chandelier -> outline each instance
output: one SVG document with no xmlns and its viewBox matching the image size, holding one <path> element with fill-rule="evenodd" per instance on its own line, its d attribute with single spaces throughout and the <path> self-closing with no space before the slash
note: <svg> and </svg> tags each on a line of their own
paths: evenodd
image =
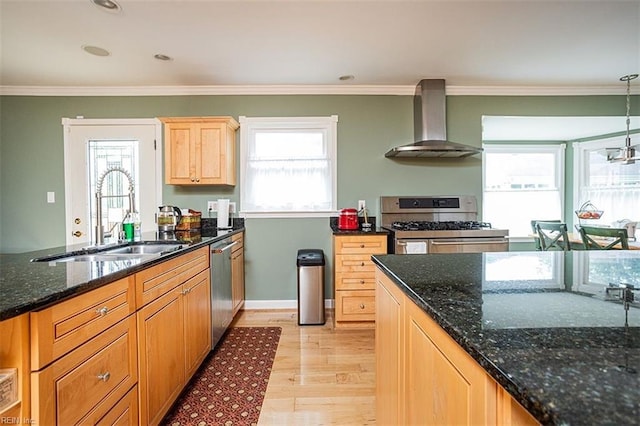
<svg viewBox="0 0 640 426">
<path fill-rule="evenodd" d="M 622 148 L 606 148 L 607 156 L 607 160 L 610 162 L 626 164 L 635 164 L 635 160 L 640 160 L 640 157 L 636 156 L 636 150 L 637 146 L 631 146 L 630 129 L 630 82 L 638 77 L 638 74 L 630 74 L 620 78 L 620 81 L 625 81 L 627 85 L 626 90 L 626 133 L 625 146 Z"/>
</svg>

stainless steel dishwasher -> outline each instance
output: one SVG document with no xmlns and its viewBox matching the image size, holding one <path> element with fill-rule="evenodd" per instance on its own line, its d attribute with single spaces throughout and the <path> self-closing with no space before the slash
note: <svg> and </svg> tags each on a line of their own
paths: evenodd
<svg viewBox="0 0 640 426">
<path fill-rule="evenodd" d="M 211 349 L 215 347 L 231 322 L 233 318 L 232 291 L 231 262 L 231 257 L 232 247 L 237 244 L 228 237 L 210 245 L 210 261 L 212 309 L 212 338 Z"/>
</svg>

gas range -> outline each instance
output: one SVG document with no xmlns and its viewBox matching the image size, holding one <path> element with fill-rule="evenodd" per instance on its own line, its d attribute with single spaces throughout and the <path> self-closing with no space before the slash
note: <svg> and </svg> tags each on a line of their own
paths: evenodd
<svg viewBox="0 0 640 426">
<path fill-rule="evenodd" d="M 474 196 L 428 196 L 418 197 L 396 196 L 385 196 L 380 198 L 381 212 L 381 226 L 390 232 L 389 253 L 469 252 L 488 251 L 508 251 L 508 230 L 492 228 L 490 223 L 477 221 L 477 202 Z"/>
<path fill-rule="evenodd" d="M 391 227 L 396 230 L 409 231 L 438 230 L 473 230 L 491 228 L 491 223 L 472 221 L 396 221 L 391 224 Z"/>
</svg>

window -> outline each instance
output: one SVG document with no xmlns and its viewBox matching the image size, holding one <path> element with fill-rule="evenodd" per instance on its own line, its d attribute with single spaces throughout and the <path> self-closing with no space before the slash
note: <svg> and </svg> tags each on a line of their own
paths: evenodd
<svg viewBox="0 0 640 426">
<path fill-rule="evenodd" d="M 483 220 L 489 222 L 496 228 L 508 229 L 510 237 L 526 237 L 531 234 L 530 220 L 541 219 L 563 219 L 564 178 L 564 144 L 547 145 L 537 144 L 502 145 L 483 144 Z"/>
<path fill-rule="evenodd" d="M 241 117 L 241 211 L 245 217 L 296 217 L 327 216 L 336 209 L 336 158 L 337 136 L 337 116 L 325 117 L 277 118 Z"/>
<path fill-rule="evenodd" d="M 611 225 L 612 222 L 623 219 L 637 220 L 640 209 L 640 160 L 633 164 L 609 163 L 606 158 L 606 148 L 624 146 L 624 137 L 616 137 L 587 142 L 577 142 L 573 144 L 574 152 L 574 210 L 578 209 L 583 203 L 589 201 L 599 209 L 604 211 L 602 218 L 598 220 L 581 221 L 585 224 L 594 224 Z"/>
</svg>

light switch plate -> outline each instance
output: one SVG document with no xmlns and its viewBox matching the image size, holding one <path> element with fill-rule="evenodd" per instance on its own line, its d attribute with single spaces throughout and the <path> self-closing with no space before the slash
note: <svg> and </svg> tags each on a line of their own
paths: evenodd
<svg viewBox="0 0 640 426">
<path fill-rule="evenodd" d="M 366 201 L 364 200 L 358 200 L 358 211 L 360 211 L 366 208 Z"/>
<path fill-rule="evenodd" d="M 47 193 L 47 203 L 55 203 L 55 192 L 50 191 L 48 192 Z"/>
</svg>

